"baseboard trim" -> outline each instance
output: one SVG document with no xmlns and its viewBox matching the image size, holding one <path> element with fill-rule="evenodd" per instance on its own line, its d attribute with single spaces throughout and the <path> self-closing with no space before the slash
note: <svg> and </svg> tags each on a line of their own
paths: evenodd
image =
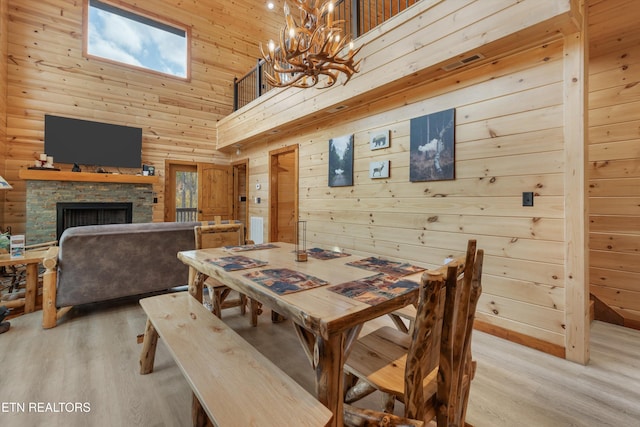
<svg viewBox="0 0 640 427">
<path fill-rule="evenodd" d="M 554 344 L 513 331 L 476 319 L 474 323 L 474 329 L 520 344 L 564 359 L 566 358 L 566 352 L 564 347 Z"/>
</svg>

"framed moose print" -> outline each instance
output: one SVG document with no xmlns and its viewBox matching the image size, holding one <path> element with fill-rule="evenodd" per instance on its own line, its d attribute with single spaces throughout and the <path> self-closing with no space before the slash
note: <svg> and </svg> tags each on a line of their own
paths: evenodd
<svg viewBox="0 0 640 427">
<path fill-rule="evenodd" d="M 454 150 L 455 146 L 454 132 L 455 128 L 455 109 L 450 109 L 411 119 L 410 124 L 410 182 L 445 180 L 454 180 L 455 164 Z"/>
</svg>

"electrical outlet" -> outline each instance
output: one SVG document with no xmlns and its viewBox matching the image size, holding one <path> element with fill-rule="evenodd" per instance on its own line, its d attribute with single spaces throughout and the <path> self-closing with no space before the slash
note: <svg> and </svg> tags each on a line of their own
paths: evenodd
<svg viewBox="0 0 640 427">
<path fill-rule="evenodd" d="M 522 206 L 533 206 L 534 204 L 534 193 L 532 192 L 523 192 L 522 195 Z"/>
</svg>

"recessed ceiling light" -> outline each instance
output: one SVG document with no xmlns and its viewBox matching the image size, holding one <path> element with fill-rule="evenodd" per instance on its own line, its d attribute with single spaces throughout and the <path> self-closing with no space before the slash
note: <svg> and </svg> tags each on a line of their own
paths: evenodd
<svg viewBox="0 0 640 427">
<path fill-rule="evenodd" d="M 268 1 L 267 6 L 269 10 L 273 10 L 275 6 L 273 2 L 269 2 Z"/>
</svg>

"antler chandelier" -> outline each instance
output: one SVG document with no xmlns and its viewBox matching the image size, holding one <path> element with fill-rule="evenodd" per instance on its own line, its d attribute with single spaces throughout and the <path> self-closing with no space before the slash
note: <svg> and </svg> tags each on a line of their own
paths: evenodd
<svg viewBox="0 0 640 427">
<path fill-rule="evenodd" d="M 321 1 L 311 0 L 292 0 L 300 10 L 300 19 L 299 24 L 292 16 L 286 0 L 285 0 L 284 9 L 286 25 L 280 33 L 279 53 L 273 40 L 269 41 L 267 55 L 260 44 L 261 53 L 264 59 L 272 68 L 273 74 L 265 72 L 268 82 L 272 85 L 278 87 L 290 86 L 304 88 L 315 86 L 320 80 L 321 75 L 327 76 L 321 89 L 333 86 L 336 82 L 341 72 L 346 76 L 345 84 L 349 81 L 353 74 L 358 72 L 359 61 L 355 61 L 354 57 L 359 51 L 361 47 L 354 50 L 351 42 L 346 50 L 347 37 L 342 37 L 342 25 L 345 20 L 333 20 L 333 2 L 326 0 Z"/>
</svg>

